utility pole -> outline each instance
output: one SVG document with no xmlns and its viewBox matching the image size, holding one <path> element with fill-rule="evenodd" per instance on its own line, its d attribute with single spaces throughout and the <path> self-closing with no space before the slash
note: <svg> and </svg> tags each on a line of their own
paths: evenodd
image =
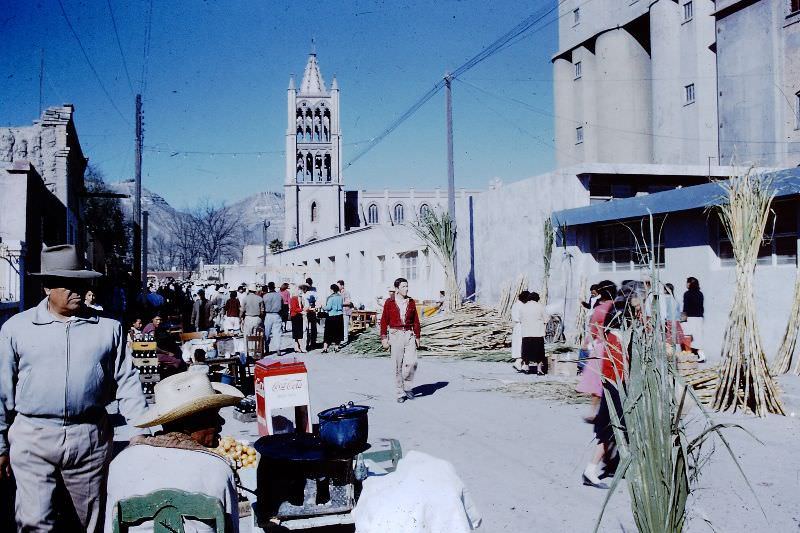
<svg viewBox="0 0 800 533">
<path fill-rule="evenodd" d="M 146 272 L 142 275 L 142 239 L 141 230 L 142 226 L 141 195 L 141 186 L 142 138 L 142 104 L 141 95 L 137 93 L 135 101 L 135 187 L 133 217 L 133 277 L 139 281 L 143 290 L 146 284 L 141 280 L 146 279 Z"/>
<path fill-rule="evenodd" d="M 263 263 L 263 283 L 266 283 L 266 275 L 267 253 L 267 249 L 268 229 L 271 224 L 269 220 L 264 220 L 262 236 L 263 236 L 263 257 L 262 255 Z"/>
<path fill-rule="evenodd" d="M 455 233 L 456 231 L 455 195 L 454 172 L 453 144 L 452 105 L 452 77 L 448 71 L 444 77 L 446 92 L 446 123 L 447 145 L 448 175 L 448 214 Z M 457 262 L 454 257 L 454 270 L 457 278 Z M 457 237 L 454 233 L 454 242 Z"/>
<path fill-rule="evenodd" d="M 147 287 L 148 259 L 148 254 L 149 250 L 148 245 L 148 228 L 149 212 L 146 210 L 142 212 L 142 281 L 143 287 Z"/>
<path fill-rule="evenodd" d="M 41 117 L 43 104 L 43 90 L 44 68 L 44 48 L 41 49 L 40 60 L 39 83 L 39 117 Z"/>
</svg>

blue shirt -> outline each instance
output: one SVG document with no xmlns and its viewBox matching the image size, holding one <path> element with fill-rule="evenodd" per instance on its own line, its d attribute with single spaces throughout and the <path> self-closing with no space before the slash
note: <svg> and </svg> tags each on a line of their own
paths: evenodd
<svg viewBox="0 0 800 533">
<path fill-rule="evenodd" d="M 329 316 L 338 316 L 343 314 L 343 299 L 341 295 L 337 293 L 335 293 L 328 296 L 325 307 L 325 311 L 327 311 Z"/>
</svg>

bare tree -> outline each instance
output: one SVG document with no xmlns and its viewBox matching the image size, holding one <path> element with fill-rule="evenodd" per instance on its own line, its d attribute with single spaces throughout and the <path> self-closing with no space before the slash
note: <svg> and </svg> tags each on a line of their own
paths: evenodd
<svg viewBox="0 0 800 533">
<path fill-rule="evenodd" d="M 149 248 L 149 260 L 153 267 L 158 270 L 169 270 L 178 266 L 179 260 L 180 250 L 174 235 L 165 236 L 157 233 L 151 240 Z"/>
<path fill-rule="evenodd" d="M 200 231 L 198 227 L 197 220 L 190 214 L 179 212 L 175 212 L 172 221 L 172 240 L 175 250 L 176 264 L 182 272 L 193 272 L 197 267 L 200 260 Z"/>
<path fill-rule="evenodd" d="M 239 257 L 241 246 L 241 216 L 223 203 L 219 204 L 214 204 L 208 201 L 203 201 L 190 214 L 196 224 L 200 247 L 198 251 L 206 263 L 221 263 L 233 260 Z"/>
</svg>

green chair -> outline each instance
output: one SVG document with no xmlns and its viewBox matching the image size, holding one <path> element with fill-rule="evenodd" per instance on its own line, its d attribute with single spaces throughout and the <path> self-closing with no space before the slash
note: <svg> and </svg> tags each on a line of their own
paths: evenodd
<svg viewBox="0 0 800 533">
<path fill-rule="evenodd" d="M 154 533 L 184 533 L 183 518 L 213 521 L 216 533 L 226 533 L 225 513 L 221 502 L 217 498 L 198 493 L 192 493 L 175 489 L 162 489 L 145 495 L 128 498 L 118 501 L 113 511 L 113 533 L 127 532 L 129 527 L 147 520 L 152 520 Z"/>
<path fill-rule="evenodd" d="M 370 459 L 376 463 L 381 463 L 391 461 L 392 465 L 385 468 L 387 472 L 393 472 L 396 468 L 399 461 L 403 456 L 402 448 L 398 439 L 381 439 L 376 447 L 378 449 L 368 452 L 364 452 L 362 456 L 364 460 Z"/>
</svg>

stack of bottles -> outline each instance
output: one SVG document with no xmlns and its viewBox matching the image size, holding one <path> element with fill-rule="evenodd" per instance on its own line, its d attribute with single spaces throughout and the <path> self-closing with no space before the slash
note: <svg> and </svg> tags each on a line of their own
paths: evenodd
<svg viewBox="0 0 800 533">
<path fill-rule="evenodd" d="M 152 334 L 138 334 L 132 345 L 132 355 L 133 365 L 139 370 L 139 377 L 144 395 L 149 403 L 154 403 L 154 388 L 156 383 L 161 379 L 159 371 L 159 366 L 156 349 L 156 343 Z"/>
</svg>

